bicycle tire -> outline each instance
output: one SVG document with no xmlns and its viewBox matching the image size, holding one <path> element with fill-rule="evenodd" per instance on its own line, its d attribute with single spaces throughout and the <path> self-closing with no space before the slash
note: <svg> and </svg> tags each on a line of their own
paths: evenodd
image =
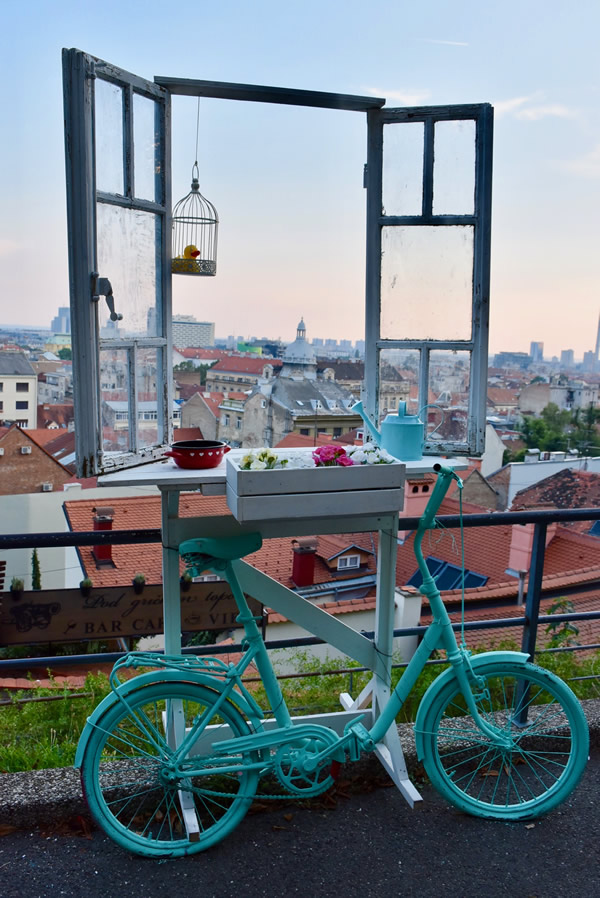
<svg viewBox="0 0 600 898">
<path fill-rule="evenodd" d="M 92 816 L 98 825 L 121 847 L 141 855 L 161 858 L 188 855 L 207 849 L 228 835 L 242 820 L 255 795 L 259 774 L 257 769 L 244 769 L 244 765 L 257 761 L 257 752 L 231 753 L 226 758 L 241 766 L 241 772 L 230 773 L 219 771 L 224 759 L 211 754 L 193 753 L 195 768 L 205 767 L 205 773 L 169 781 L 169 759 L 173 753 L 164 736 L 163 717 L 167 699 L 182 700 L 181 709 L 187 726 L 201 714 L 202 729 L 208 744 L 223 738 L 248 735 L 250 731 L 242 713 L 228 700 L 215 713 L 212 709 L 220 693 L 191 682 L 173 681 L 143 686 L 127 695 L 127 706 L 115 697 L 115 704 L 98 719 L 86 747 L 81 767 L 82 787 Z M 199 833 L 190 838 L 186 830 L 178 794 L 180 789 L 192 797 Z M 206 732 L 208 726 L 228 727 L 220 733 L 213 731 Z"/>
<path fill-rule="evenodd" d="M 472 815 L 507 820 L 531 819 L 550 811 L 569 796 L 581 778 L 588 758 L 589 740 L 588 726 L 580 704 L 570 688 L 555 675 L 531 663 L 520 664 L 508 661 L 490 661 L 477 667 L 476 674 L 485 679 L 485 689 L 473 688 L 479 713 L 485 721 L 501 729 L 503 735 L 510 737 L 510 748 L 500 749 L 480 730 L 467 708 L 457 680 L 453 678 L 432 691 L 427 708 L 423 710 L 423 764 L 432 784 L 451 804 Z M 526 709 L 528 719 L 519 723 L 517 719 Z"/>
</svg>

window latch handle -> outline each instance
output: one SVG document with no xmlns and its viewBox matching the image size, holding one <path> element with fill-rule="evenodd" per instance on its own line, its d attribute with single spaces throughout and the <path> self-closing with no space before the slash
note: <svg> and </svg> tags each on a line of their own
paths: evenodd
<svg viewBox="0 0 600 898">
<path fill-rule="evenodd" d="M 115 311 L 115 304 L 112 286 L 108 278 L 99 277 L 98 273 L 94 272 L 92 275 L 92 301 L 99 302 L 100 296 L 104 296 L 110 313 L 110 317 L 111 321 L 119 321 L 123 319 L 123 315 Z"/>
</svg>

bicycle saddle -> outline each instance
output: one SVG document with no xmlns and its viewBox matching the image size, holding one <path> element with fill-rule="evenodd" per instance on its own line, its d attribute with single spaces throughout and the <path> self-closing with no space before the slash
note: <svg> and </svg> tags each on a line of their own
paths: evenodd
<svg viewBox="0 0 600 898">
<path fill-rule="evenodd" d="M 262 545 L 262 538 L 259 532 L 251 532 L 219 539 L 201 538 L 187 540 L 180 544 L 179 552 L 182 557 L 193 555 L 201 555 L 224 560 L 239 559 L 258 550 Z"/>
</svg>

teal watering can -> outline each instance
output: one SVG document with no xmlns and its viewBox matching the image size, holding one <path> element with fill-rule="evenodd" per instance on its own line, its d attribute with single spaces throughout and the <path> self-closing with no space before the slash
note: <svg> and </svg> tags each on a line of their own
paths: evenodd
<svg viewBox="0 0 600 898">
<path fill-rule="evenodd" d="M 388 414 L 381 425 L 381 433 L 376 429 L 364 411 L 361 400 L 351 408 L 361 416 L 371 436 L 378 445 L 400 461 L 414 461 L 421 460 L 423 456 L 423 451 L 425 428 L 424 422 L 420 418 L 420 414 L 429 406 L 424 406 L 417 415 L 406 414 L 406 401 L 399 401 L 397 414 Z"/>
</svg>

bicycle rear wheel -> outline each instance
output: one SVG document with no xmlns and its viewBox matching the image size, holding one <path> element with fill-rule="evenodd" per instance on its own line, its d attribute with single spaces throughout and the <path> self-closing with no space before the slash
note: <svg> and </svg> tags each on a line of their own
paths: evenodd
<svg viewBox="0 0 600 898">
<path fill-rule="evenodd" d="M 252 801 L 260 772 L 245 766 L 256 761 L 256 752 L 230 753 L 224 758 L 213 755 L 211 745 L 219 740 L 248 734 L 250 730 L 239 710 L 228 700 L 216 712 L 212 709 L 220 693 L 202 686 L 183 681 L 150 684 L 127 695 L 127 706 L 119 700 L 99 718 L 85 750 L 81 772 L 83 790 L 93 817 L 101 828 L 122 847 L 141 855 L 157 857 L 182 856 L 204 850 L 228 835 L 240 822 Z M 189 771 L 177 771 L 172 761 L 173 753 L 165 734 L 165 718 L 168 701 L 175 701 L 180 727 L 199 723 L 199 737 L 184 764 Z M 192 823 L 192 832 L 186 825 L 186 819 Z"/>
<path fill-rule="evenodd" d="M 524 665 L 508 661 L 491 661 L 476 667 L 476 674 L 486 680 L 484 689 L 474 688 L 477 707 L 482 718 L 508 739 L 507 747 L 500 747 L 480 730 L 467 708 L 465 700 L 455 679 L 446 682 L 433 694 L 423 716 L 424 765 L 434 787 L 451 803 L 462 810 L 477 816 L 516 820 L 536 817 L 550 810 L 568 797 L 581 778 L 588 757 L 589 737 L 587 723 L 580 705 L 570 688 L 556 676 L 530 663 Z"/>
</svg>

